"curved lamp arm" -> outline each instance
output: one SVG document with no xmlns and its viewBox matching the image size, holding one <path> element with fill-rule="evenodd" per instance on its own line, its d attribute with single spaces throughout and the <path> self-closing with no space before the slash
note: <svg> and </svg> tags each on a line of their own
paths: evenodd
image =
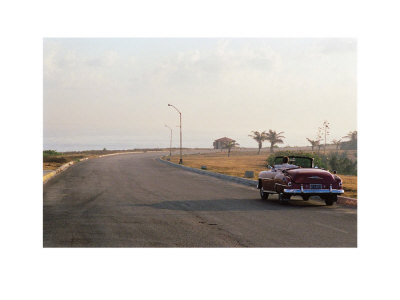
<svg viewBox="0 0 400 300">
<path fill-rule="evenodd" d="M 170 106 L 174 108 L 180 115 L 181 113 L 174 105 L 170 104 L 167 105 Z"/>
</svg>

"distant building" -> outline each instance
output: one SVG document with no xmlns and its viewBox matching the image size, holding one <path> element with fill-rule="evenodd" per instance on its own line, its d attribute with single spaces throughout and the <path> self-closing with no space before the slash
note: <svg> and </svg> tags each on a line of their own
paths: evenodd
<svg viewBox="0 0 400 300">
<path fill-rule="evenodd" d="M 226 149 L 225 144 L 231 142 L 235 142 L 235 140 L 225 137 L 218 139 L 213 142 L 213 145 L 214 149 Z"/>
</svg>

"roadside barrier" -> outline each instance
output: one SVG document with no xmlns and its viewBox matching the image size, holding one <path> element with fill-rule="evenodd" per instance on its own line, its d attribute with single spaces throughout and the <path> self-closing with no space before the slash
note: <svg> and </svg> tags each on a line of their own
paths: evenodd
<svg viewBox="0 0 400 300">
<path fill-rule="evenodd" d="M 63 165 L 54 171 L 51 172 L 43 176 L 43 184 L 45 184 L 47 182 L 52 178 L 58 174 L 65 170 L 69 167 L 74 164 L 74 160 Z M 86 158 L 78 161 L 84 160 L 88 159 Z"/>
<path fill-rule="evenodd" d="M 158 158 L 159 161 L 165 164 L 190 171 L 196 173 L 210 176 L 230 181 L 234 182 L 248 186 L 255 187 L 257 186 L 257 180 L 254 180 L 237 177 L 208 171 L 194 168 L 174 163 L 170 161 L 165 160 L 161 158 Z M 357 206 L 357 199 L 347 197 L 339 196 L 338 195 L 338 199 L 337 203 L 342 205 L 353 206 Z"/>
<path fill-rule="evenodd" d="M 339 204 L 351 206 L 357 206 L 357 199 L 341 196 L 339 196 L 338 199 L 337 203 Z"/>
<path fill-rule="evenodd" d="M 247 178 L 254 178 L 254 171 L 245 171 L 244 177 L 245 176 Z"/>
<path fill-rule="evenodd" d="M 55 171 L 51 171 L 53 172 L 50 172 L 44 175 L 43 178 L 43 183 L 45 183 L 57 173 Z"/>
<path fill-rule="evenodd" d="M 257 181 L 255 180 L 247 179 L 228 175 L 212 172 L 204 170 L 198 169 L 177 164 L 158 158 L 159 161 L 163 163 L 168 164 L 175 167 L 184 169 L 195 173 L 202 174 L 214 177 L 231 181 L 249 186 L 253 186 L 256 187 L 257 185 Z"/>
</svg>

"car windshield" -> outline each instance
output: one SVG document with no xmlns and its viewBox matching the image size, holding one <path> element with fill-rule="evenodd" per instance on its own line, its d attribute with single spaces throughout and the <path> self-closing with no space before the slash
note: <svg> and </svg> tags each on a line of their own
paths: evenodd
<svg viewBox="0 0 400 300">
<path fill-rule="evenodd" d="M 313 166 L 313 159 L 308 157 L 290 156 L 289 157 L 289 164 L 290 164 L 303 168 L 312 168 Z M 279 165 L 283 164 L 283 158 L 285 157 L 281 156 L 283 157 L 276 157 L 274 161 L 274 165 Z"/>
</svg>

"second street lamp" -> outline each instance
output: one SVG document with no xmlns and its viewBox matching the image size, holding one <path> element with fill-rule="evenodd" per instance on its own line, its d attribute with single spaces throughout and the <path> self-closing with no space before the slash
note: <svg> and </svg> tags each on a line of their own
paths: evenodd
<svg viewBox="0 0 400 300">
<path fill-rule="evenodd" d="M 180 111 L 173 105 L 172 104 L 168 104 L 168 106 L 170 106 L 174 108 L 179 114 L 180 120 L 180 126 L 179 124 L 180 128 L 180 157 L 179 164 L 183 164 L 182 155 L 182 115 Z"/>
</svg>

